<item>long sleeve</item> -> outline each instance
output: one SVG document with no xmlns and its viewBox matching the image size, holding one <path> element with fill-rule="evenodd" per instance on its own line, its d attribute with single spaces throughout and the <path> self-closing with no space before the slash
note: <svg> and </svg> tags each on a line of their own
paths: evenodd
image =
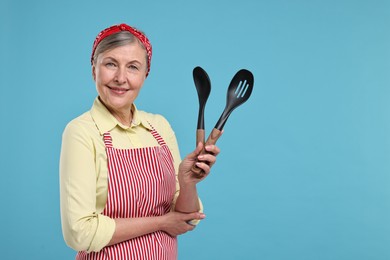
<svg viewBox="0 0 390 260">
<path fill-rule="evenodd" d="M 115 220 L 102 214 L 107 201 L 108 187 L 108 177 L 107 156 L 103 139 L 103 134 L 109 131 L 113 139 L 113 146 L 122 149 L 149 147 L 158 145 L 157 140 L 150 134 L 149 121 L 161 133 L 172 154 L 176 175 L 176 192 L 172 207 L 174 207 L 175 200 L 179 194 L 179 185 L 177 177 L 179 164 L 181 160 L 175 134 L 166 119 L 159 115 L 138 111 L 134 106 L 133 117 L 134 124 L 130 127 L 121 126 L 97 98 L 91 110 L 76 118 L 69 123 L 63 132 L 60 162 L 60 182 L 61 216 L 63 235 L 68 246 L 78 251 L 99 251 L 109 243 L 115 231 Z"/>
<path fill-rule="evenodd" d="M 115 221 L 107 216 L 102 215 L 97 211 L 96 202 L 97 185 L 96 160 L 96 148 L 87 129 L 75 123 L 70 123 L 66 128 L 63 135 L 60 163 L 60 185 L 62 226 L 64 238 L 68 246 L 78 251 L 98 251 L 108 244 L 115 230 Z"/>
</svg>

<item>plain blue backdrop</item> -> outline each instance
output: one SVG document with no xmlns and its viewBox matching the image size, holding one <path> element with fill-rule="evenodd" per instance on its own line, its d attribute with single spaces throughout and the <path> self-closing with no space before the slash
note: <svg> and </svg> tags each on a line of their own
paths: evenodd
<svg viewBox="0 0 390 260">
<path fill-rule="evenodd" d="M 123 22 L 136 26 L 147 33 L 154 47 L 151 72 L 136 103 L 140 109 L 165 115 L 176 132 L 183 157 L 194 148 L 198 100 L 192 77 L 192 68 L 200 65 L 209 73 L 213 88 L 206 110 L 206 128 L 209 133 L 224 108 L 227 87 L 233 75 L 242 67 L 251 70 L 255 77 L 254 91 L 248 102 L 233 112 L 225 127 L 225 133 L 218 143 L 222 151 L 212 174 L 198 186 L 207 217 L 194 231 L 179 237 L 179 259 L 350 260 L 390 260 L 390 1 L 370 0 L 303 0 L 169 1 L 92 0 L 86 1 L 2 0 L 0 4 L 0 57 L 1 169 L 0 196 L 2 200 L 0 218 L 1 244 L 1 259 L 74 259 L 75 252 L 66 246 L 62 237 L 60 222 L 58 166 L 62 132 L 67 122 L 90 108 L 96 95 L 89 60 L 92 43 L 98 32 L 107 26 Z"/>
</svg>

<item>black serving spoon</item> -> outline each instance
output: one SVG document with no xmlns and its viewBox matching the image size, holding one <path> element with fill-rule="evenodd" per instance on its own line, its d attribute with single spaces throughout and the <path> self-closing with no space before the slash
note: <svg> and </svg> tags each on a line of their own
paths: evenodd
<svg viewBox="0 0 390 260">
<path fill-rule="evenodd" d="M 249 70 L 242 69 L 236 73 L 231 82 L 228 89 L 226 106 L 221 116 L 215 126 L 215 129 L 221 131 L 223 128 L 228 118 L 233 110 L 248 100 L 251 94 L 253 89 L 254 79 L 253 75 Z"/>
<path fill-rule="evenodd" d="M 223 128 L 228 118 L 233 110 L 239 106 L 247 101 L 251 94 L 253 89 L 254 82 L 254 78 L 252 73 L 248 70 L 242 69 L 235 74 L 229 85 L 227 93 L 227 99 L 225 108 L 218 121 L 210 134 L 205 144 L 206 145 L 212 145 L 216 144 L 217 140 L 221 135 Z M 203 171 L 195 166 L 191 169 L 196 173 L 202 175 Z M 207 152 L 203 149 L 201 155 Z"/>
<path fill-rule="evenodd" d="M 205 143 L 205 133 L 204 116 L 205 106 L 208 98 L 211 91 L 211 85 L 209 77 L 205 70 L 204 71 L 200 66 L 194 68 L 193 73 L 193 77 L 195 85 L 197 90 L 199 102 L 199 108 L 197 126 L 196 140 L 196 144 L 197 146 L 199 142 Z"/>
</svg>

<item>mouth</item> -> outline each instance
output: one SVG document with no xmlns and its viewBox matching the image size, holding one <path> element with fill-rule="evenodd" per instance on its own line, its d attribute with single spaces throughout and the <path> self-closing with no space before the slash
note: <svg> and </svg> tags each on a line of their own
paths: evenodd
<svg viewBox="0 0 390 260">
<path fill-rule="evenodd" d="M 129 92 L 129 89 L 117 87 L 113 87 L 107 86 L 111 91 L 117 94 L 123 94 L 127 92 L 128 90 Z"/>
</svg>

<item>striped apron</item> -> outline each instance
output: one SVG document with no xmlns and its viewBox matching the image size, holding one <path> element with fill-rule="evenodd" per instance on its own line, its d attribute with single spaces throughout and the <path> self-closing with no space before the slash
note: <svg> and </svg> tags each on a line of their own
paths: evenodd
<svg viewBox="0 0 390 260">
<path fill-rule="evenodd" d="M 112 146 L 112 139 L 109 131 L 102 136 L 106 147 L 108 170 L 108 192 L 106 204 L 102 214 L 113 218 L 135 218 L 161 216 L 166 214 L 170 211 L 175 191 L 175 172 L 173 164 L 173 159 L 168 147 L 162 138 L 153 127 L 151 133 L 160 146 L 130 149 L 117 149 Z M 110 246 L 105 247 L 101 251 L 88 253 L 84 251 L 77 253 L 76 260 L 88 259 L 149 260 L 168 260 L 177 259 L 177 239 L 162 231 L 158 231 L 135 238 Z"/>
</svg>

